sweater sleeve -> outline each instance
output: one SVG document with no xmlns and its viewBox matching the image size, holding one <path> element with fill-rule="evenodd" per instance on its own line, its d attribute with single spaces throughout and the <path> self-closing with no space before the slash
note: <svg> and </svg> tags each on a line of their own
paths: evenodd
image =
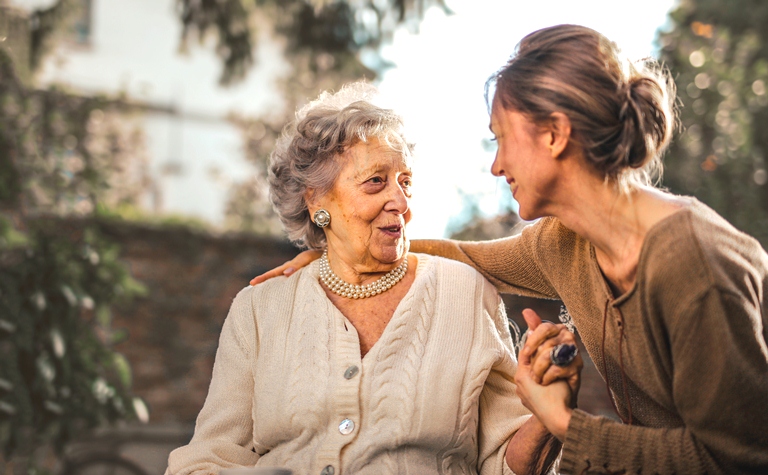
<svg viewBox="0 0 768 475">
<path fill-rule="evenodd" d="M 485 282 L 486 290 L 486 301 L 491 300 L 487 297 L 493 294 L 495 305 L 487 310 L 494 323 L 487 325 L 492 333 L 492 337 L 498 350 L 498 358 L 488 375 L 480 397 L 480 414 L 478 443 L 480 475 L 514 475 L 505 460 L 507 446 L 512 436 L 530 418 L 530 413 L 523 405 L 516 393 L 514 378 L 517 366 L 503 302 L 489 284 Z"/>
<path fill-rule="evenodd" d="M 235 299 L 223 326 L 215 359 L 211 384 L 203 407 L 197 419 L 194 436 L 188 445 L 176 449 L 170 455 L 166 475 L 217 475 L 222 468 L 254 466 L 259 457 L 253 450 L 252 433 L 253 428 L 252 409 L 254 382 L 251 366 L 255 348 L 255 325 L 252 312 L 251 289 L 243 289 Z"/>
<path fill-rule="evenodd" d="M 545 275 L 537 256 L 540 251 L 546 250 L 547 246 L 541 246 L 542 231 L 557 228 L 551 218 L 545 218 L 526 227 L 521 233 L 511 237 L 489 241 L 421 240 L 416 240 L 411 243 L 411 251 L 440 256 L 465 263 L 478 271 L 501 292 L 539 298 L 554 299 L 558 298 L 557 293 Z"/>
<path fill-rule="evenodd" d="M 761 306 L 746 298 L 712 287 L 688 306 L 687 310 L 667 319 L 673 366 L 672 380 L 674 404 L 685 426 L 676 428 L 651 428 L 625 425 L 602 417 L 591 416 L 579 410 L 574 411 L 566 436 L 560 469 L 566 473 L 598 472 L 625 473 L 763 473 L 768 465 L 768 413 L 764 406 L 768 398 L 768 354 L 760 331 L 762 314 Z"/>
</svg>

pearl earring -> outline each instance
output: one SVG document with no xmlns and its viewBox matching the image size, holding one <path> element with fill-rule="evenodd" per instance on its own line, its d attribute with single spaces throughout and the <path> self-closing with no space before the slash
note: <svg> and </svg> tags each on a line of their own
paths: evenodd
<svg viewBox="0 0 768 475">
<path fill-rule="evenodd" d="M 314 223 L 319 227 L 323 228 L 329 225 L 331 218 L 330 213 L 326 210 L 321 208 L 316 211 L 313 216 Z"/>
</svg>

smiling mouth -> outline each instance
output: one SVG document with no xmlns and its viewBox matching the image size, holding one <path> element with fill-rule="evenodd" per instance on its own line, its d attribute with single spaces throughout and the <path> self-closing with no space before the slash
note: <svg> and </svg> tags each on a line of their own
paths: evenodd
<svg viewBox="0 0 768 475">
<path fill-rule="evenodd" d="M 398 235 L 402 232 L 403 226 L 401 225 L 390 225 L 392 226 L 380 227 L 379 229 L 388 234 L 394 235 Z"/>
<path fill-rule="evenodd" d="M 513 198 L 515 198 L 518 187 L 516 184 L 514 179 L 509 179 L 508 181 L 510 190 L 512 194 Z"/>
</svg>

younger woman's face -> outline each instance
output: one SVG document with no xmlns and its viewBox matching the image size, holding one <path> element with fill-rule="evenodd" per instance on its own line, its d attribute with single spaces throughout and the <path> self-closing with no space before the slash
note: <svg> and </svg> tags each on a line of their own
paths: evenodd
<svg viewBox="0 0 768 475">
<path fill-rule="evenodd" d="M 522 113 L 504 108 L 498 99 L 493 100 L 490 128 L 498 143 L 496 155 L 491 170 L 494 176 L 505 178 L 510 187 L 514 198 L 519 203 L 519 215 L 526 220 L 532 220 L 546 215 L 558 178 L 557 160 L 553 156 L 551 147 L 552 141 L 551 132 L 537 125 Z"/>
</svg>

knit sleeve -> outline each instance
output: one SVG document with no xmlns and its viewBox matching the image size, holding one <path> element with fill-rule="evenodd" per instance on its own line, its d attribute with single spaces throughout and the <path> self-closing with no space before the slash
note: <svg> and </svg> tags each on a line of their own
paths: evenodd
<svg viewBox="0 0 768 475">
<path fill-rule="evenodd" d="M 217 475 L 222 468 L 245 466 L 255 466 L 259 456 L 252 451 L 253 443 L 252 433 L 253 429 L 252 410 L 254 383 L 251 367 L 255 349 L 255 326 L 251 303 L 252 289 L 243 289 L 235 299 L 223 326 L 215 359 L 211 384 L 203 407 L 197 419 L 194 436 L 188 445 L 176 449 L 170 455 L 166 475 Z"/>
<path fill-rule="evenodd" d="M 756 295 L 751 299 L 712 287 L 692 302 L 685 311 L 666 318 L 672 354 L 672 383 L 674 404 L 685 425 L 675 428 L 651 428 L 625 425 L 602 417 L 595 417 L 578 410 L 574 411 L 566 436 L 560 469 L 565 473 L 599 472 L 626 473 L 764 473 L 768 466 L 768 412 L 764 409 L 768 396 L 768 354 L 765 341 L 760 333 L 762 310 Z"/>
<path fill-rule="evenodd" d="M 488 309 L 487 315 L 494 321 L 487 326 L 498 350 L 498 357 L 487 378 L 481 394 L 479 407 L 480 415 L 478 440 L 479 464 L 479 475 L 514 475 L 505 460 L 507 446 L 512 436 L 530 418 L 530 413 L 523 405 L 516 393 L 514 378 L 517 366 L 505 311 L 503 303 L 491 286 L 486 281 L 486 302 L 492 294 L 496 305 Z"/>
<path fill-rule="evenodd" d="M 528 226 L 519 234 L 511 237 L 489 241 L 421 240 L 416 240 L 411 243 L 411 251 L 435 255 L 462 262 L 475 268 L 501 292 L 540 298 L 553 299 L 558 298 L 557 293 L 548 279 L 540 255 L 548 246 L 541 246 L 542 230 L 547 238 L 547 230 L 553 229 L 552 218 L 544 218 L 536 223 Z M 549 256 L 556 256 L 552 252 Z"/>
</svg>

